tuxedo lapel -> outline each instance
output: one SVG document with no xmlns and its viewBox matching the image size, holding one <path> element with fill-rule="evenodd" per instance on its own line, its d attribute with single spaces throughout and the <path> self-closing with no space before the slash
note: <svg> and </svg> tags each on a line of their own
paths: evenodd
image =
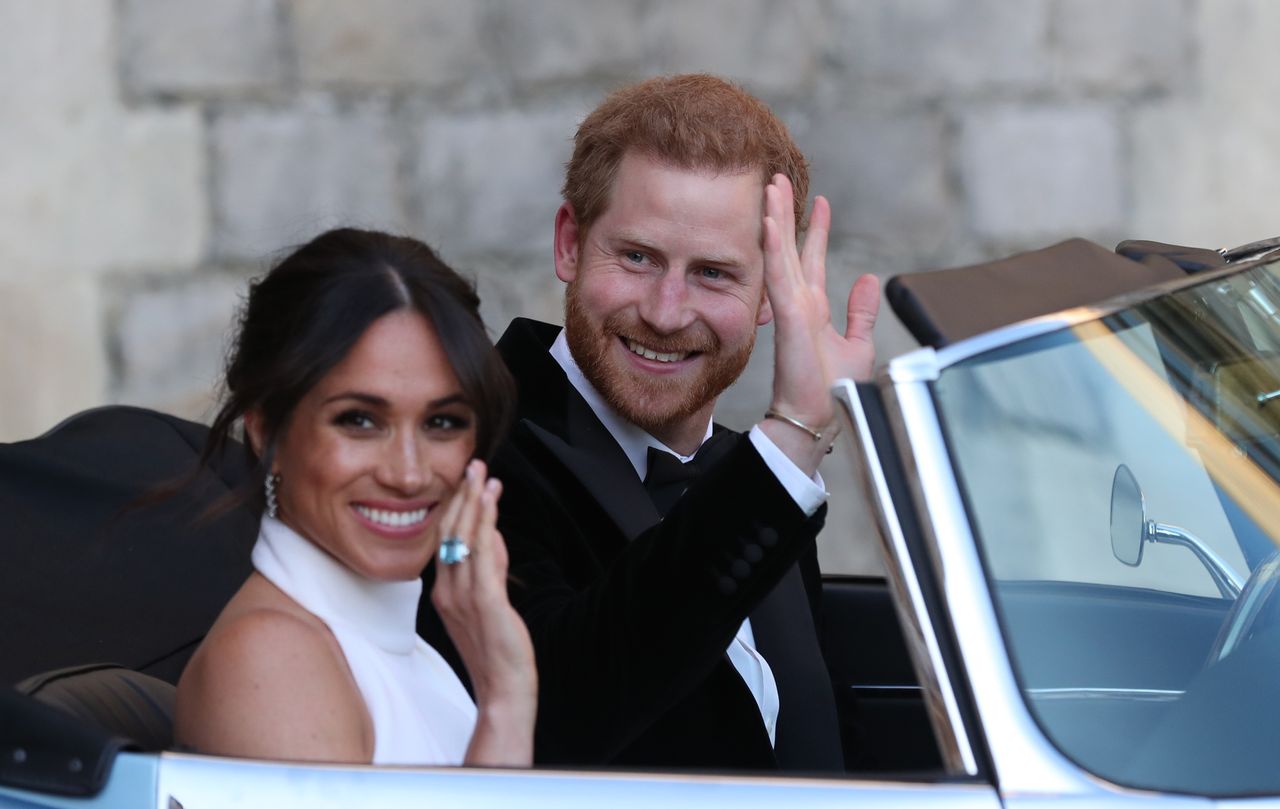
<svg viewBox="0 0 1280 809">
<path fill-rule="evenodd" d="M 576 391 L 569 391 L 568 439 L 556 435 L 532 422 L 524 422 L 530 431 L 566 468 L 602 507 L 628 541 L 659 521 L 659 514 L 627 457 Z"/>
<path fill-rule="evenodd" d="M 660 516 L 626 455 L 579 394 L 570 385 L 562 369 L 548 351 L 560 329 L 524 319 L 516 319 L 497 345 L 518 383 L 520 425 L 551 452 L 573 478 L 585 488 L 609 516 L 628 542 L 659 521 Z"/>
</svg>

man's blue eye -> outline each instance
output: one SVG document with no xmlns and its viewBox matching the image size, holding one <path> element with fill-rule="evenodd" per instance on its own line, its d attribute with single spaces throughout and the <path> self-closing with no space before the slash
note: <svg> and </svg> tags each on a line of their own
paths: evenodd
<svg viewBox="0 0 1280 809">
<path fill-rule="evenodd" d="M 646 259 L 645 255 L 643 253 L 636 251 L 628 251 L 625 255 L 626 258 L 633 263 L 644 263 Z"/>
<path fill-rule="evenodd" d="M 723 273 L 720 269 L 712 267 L 706 267 L 702 268 L 702 276 L 709 279 L 718 279 L 722 277 Z"/>
</svg>

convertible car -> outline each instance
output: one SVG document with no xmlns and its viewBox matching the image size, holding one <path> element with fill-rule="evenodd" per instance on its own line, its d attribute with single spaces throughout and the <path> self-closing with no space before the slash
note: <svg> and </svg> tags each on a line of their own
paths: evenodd
<svg viewBox="0 0 1280 809">
<path fill-rule="evenodd" d="M 418 806 L 422 805 L 752 807 L 1183 805 L 1280 803 L 1280 321 L 1280 239 L 1222 252 L 1127 241 L 1114 251 L 1074 239 L 1046 249 L 979 266 L 900 276 L 886 288 L 891 305 L 922 347 L 885 363 L 872 383 L 836 385 L 846 419 L 840 462 L 853 463 L 858 487 L 832 496 L 866 498 L 878 520 L 850 542 L 874 539 L 884 553 L 886 579 L 830 577 L 824 582 L 823 646 L 838 693 L 848 770 L 845 775 L 409 768 L 295 765 L 208 757 L 169 750 L 172 683 L 220 607 L 246 574 L 254 519 L 226 496 L 244 477 L 243 458 L 227 457 L 189 476 L 204 428 L 152 412 L 116 406 L 78 415 L 38 439 L 0 447 L 0 673 L 12 687 L 0 690 L 0 805 L 31 807 Z"/>
</svg>

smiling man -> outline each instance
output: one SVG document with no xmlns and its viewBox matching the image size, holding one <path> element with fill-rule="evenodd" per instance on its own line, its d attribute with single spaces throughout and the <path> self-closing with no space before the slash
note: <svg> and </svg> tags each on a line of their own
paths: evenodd
<svg viewBox="0 0 1280 809">
<path fill-rule="evenodd" d="M 565 328 L 517 319 L 498 344 L 519 385 L 519 422 L 492 467 L 505 484 L 499 523 L 511 553 L 511 599 L 530 627 L 541 675 L 535 758 L 545 764 L 839 770 L 842 760 L 831 687 L 818 647 L 807 583 L 816 584 L 815 539 L 825 510 L 816 468 L 834 437 L 835 413 L 828 386 L 838 376 L 867 377 L 872 364 L 871 332 L 880 294 L 874 278 L 861 279 L 850 294 L 848 332 L 833 330 L 824 285 L 829 208 L 818 197 L 803 252 L 796 246 L 808 184 L 805 161 L 781 122 L 758 100 L 714 76 L 692 75 L 655 79 L 617 91 L 582 122 L 554 226 L 555 274 L 566 284 Z M 715 399 L 743 372 L 760 325 L 775 322 L 774 398 L 764 419 L 745 436 L 712 425 Z"/>
</svg>

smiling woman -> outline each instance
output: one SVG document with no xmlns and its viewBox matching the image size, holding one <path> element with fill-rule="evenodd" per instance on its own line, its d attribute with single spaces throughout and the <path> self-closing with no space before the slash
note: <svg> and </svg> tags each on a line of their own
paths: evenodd
<svg viewBox="0 0 1280 809">
<path fill-rule="evenodd" d="M 537 680 L 527 631 L 506 600 L 506 551 L 495 526 L 500 483 L 486 477 L 484 461 L 509 421 L 511 382 L 484 331 L 474 290 L 418 241 L 374 232 L 345 229 L 324 233 L 289 256 L 252 287 L 226 374 L 226 401 L 214 422 L 205 455 L 209 458 L 229 446 L 233 425 L 242 420 L 255 477 L 251 497 L 263 514 L 250 577 L 227 605 L 179 681 L 174 731 L 179 744 L 207 753 L 280 759 L 386 763 L 524 765 L 530 761 Z M 432 593 L 435 605 L 472 679 L 475 704 L 444 658 L 414 633 L 423 570 L 438 552 L 442 561 Z"/>
<path fill-rule="evenodd" d="M 279 518 L 353 571 L 374 580 L 415 580 L 427 563 L 435 543 L 426 525 L 456 488 L 475 449 L 475 416 L 429 322 L 417 312 L 402 309 L 375 320 L 347 355 L 301 398 L 275 444 L 272 478 Z M 251 442 L 256 448 L 269 445 L 255 409 L 245 415 Z"/>
</svg>

